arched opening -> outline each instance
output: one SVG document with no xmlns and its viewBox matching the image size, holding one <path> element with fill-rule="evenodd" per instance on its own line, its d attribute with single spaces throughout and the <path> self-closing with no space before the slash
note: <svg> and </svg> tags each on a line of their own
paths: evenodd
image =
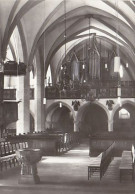
<svg viewBox="0 0 135 194">
<path fill-rule="evenodd" d="M 73 115 L 70 109 L 69 109 L 65 106 L 63 104 L 61 108 L 59 105 L 58 103 L 56 107 L 51 107 L 53 108 L 49 111 L 47 116 L 46 119 L 49 124 L 48 123 L 47 130 L 49 132 L 73 132 L 74 130 L 74 120 Z"/>
<path fill-rule="evenodd" d="M 114 115 L 114 131 L 120 133 L 129 133 L 130 131 L 130 134 L 135 133 L 134 127 L 135 125 L 135 119 L 134 121 L 135 115 L 135 108 L 132 104 L 128 103 L 124 104 L 123 104 L 121 108 L 120 106 L 117 110 Z"/>
<path fill-rule="evenodd" d="M 107 115 L 104 109 L 98 105 L 96 104 L 94 104 L 88 103 L 87 106 L 84 107 L 84 111 L 82 111 L 81 116 L 81 121 L 79 123 L 79 129 L 81 137 L 88 137 L 89 135 L 93 135 L 93 134 L 106 132 L 108 128 L 108 120 Z"/>
</svg>

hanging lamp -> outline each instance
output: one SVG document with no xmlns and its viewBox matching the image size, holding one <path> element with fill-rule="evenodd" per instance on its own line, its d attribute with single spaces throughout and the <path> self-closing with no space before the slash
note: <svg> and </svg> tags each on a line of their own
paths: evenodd
<svg viewBox="0 0 135 194">
<path fill-rule="evenodd" d="M 118 87 L 117 90 L 117 97 L 121 97 L 121 87 Z"/>
<path fill-rule="evenodd" d="M 120 72 L 120 78 L 123 78 L 123 67 L 124 66 L 120 65 L 119 74 Z"/>
<path fill-rule="evenodd" d="M 60 102 L 59 105 L 60 108 L 62 108 L 62 102 Z"/>
<path fill-rule="evenodd" d="M 45 75 L 45 32 L 44 30 L 44 34 L 43 45 L 43 54 L 44 58 L 43 56 L 44 63 L 44 67 L 43 72 L 44 70 L 43 77 L 44 82 L 43 91 L 43 104 L 46 105 L 47 101 L 46 97 L 45 96 L 45 90 L 46 86 L 50 85 L 46 82 L 48 81 L 46 76 Z M 44 3 L 45 5 L 45 2 Z"/>
<path fill-rule="evenodd" d="M 66 47 L 67 37 L 67 33 L 66 28 L 67 28 L 66 24 L 67 26 L 66 21 L 66 0 L 64 0 L 64 18 L 65 30 L 64 35 L 65 41 L 64 39 L 65 43 L 65 66 L 67 62 L 67 56 L 66 55 L 67 53 L 66 52 L 67 48 Z"/>
<path fill-rule="evenodd" d="M 104 66 L 107 71 L 108 69 L 108 58 L 106 61 L 106 59 L 108 56 L 107 55 L 106 42 L 107 41 L 104 41 L 105 49 L 104 53 L 105 51 L 105 66 Z M 101 39 L 100 40 L 101 42 Z"/>
<path fill-rule="evenodd" d="M 120 106 L 121 107 L 122 106 L 121 101 L 121 88 L 120 84 L 118 84 L 117 91 L 118 103 Z"/>
<path fill-rule="evenodd" d="M 117 23 L 116 30 L 116 44 L 117 52 L 117 56 L 114 57 L 114 72 L 119 72 L 120 68 L 120 60 L 119 51 L 118 38 L 118 25 L 119 27 L 118 18 L 118 0 L 117 0 L 116 9 L 116 15 L 117 13 L 116 18 L 117 16 L 116 25 Z"/>
<path fill-rule="evenodd" d="M 119 56 L 115 56 L 114 59 L 114 72 L 119 72 L 120 68 L 120 57 Z"/>
<path fill-rule="evenodd" d="M 107 63 L 105 63 L 105 69 L 109 68 L 108 67 Z"/>
<path fill-rule="evenodd" d="M 43 104 L 46 104 L 46 98 L 44 96 L 43 100 Z"/>
<path fill-rule="evenodd" d="M 83 57 L 82 66 L 82 70 L 81 83 L 85 83 L 86 82 L 85 78 L 86 80 L 86 74 L 85 76 L 86 72 L 86 66 L 85 57 L 84 44 L 83 47 Z"/>
</svg>

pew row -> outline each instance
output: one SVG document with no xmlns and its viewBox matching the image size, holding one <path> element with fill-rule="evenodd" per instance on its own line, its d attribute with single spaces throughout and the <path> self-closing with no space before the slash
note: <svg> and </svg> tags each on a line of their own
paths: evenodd
<svg viewBox="0 0 135 194">
<path fill-rule="evenodd" d="M 18 161 L 16 157 L 16 150 L 21 149 L 27 148 L 28 146 L 27 142 L 18 142 L 14 143 L 8 142 L 0 142 L 0 168 L 1 172 L 4 168 L 7 169 L 9 165 L 10 169 L 12 166 L 16 166 L 17 163 L 18 165 Z"/>
<path fill-rule="evenodd" d="M 88 167 L 88 181 L 90 177 L 93 177 L 91 176 L 95 174 L 93 173 L 99 173 L 100 181 L 101 179 L 104 175 L 108 167 L 114 156 L 113 152 L 114 153 L 115 142 L 113 142 L 106 150 L 96 157 L 95 158 L 90 164 Z"/>
<path fill-rule="evenodd" d="M 62 154 L 75 146 L 79 143 L 79 136 L 77 132 L 67 133 L 48 133 L 45 131 L 37 132 L 13 136 L 11 136 L 7 137 L 7 141 L 18 142 L 16 141 L 23 142 L 28 142 L 28 147 L 31 149 L 41 149 L 43 157 L 44 156 L 54 156 Z"/>
<path fill-rule="evenodd" d="M 119 168 L 120 174 L 120 182 L 123 180 L 121 179 L 128 175 L 131 175 L 132 179 L 133 182 L 134 180 L 134 167 L 135 151 L 134 146 L 132 146 L 132 150 L 130 151 L 126 151 L 126 150 L 122 152 L 122 156 Z"/>
</svg>

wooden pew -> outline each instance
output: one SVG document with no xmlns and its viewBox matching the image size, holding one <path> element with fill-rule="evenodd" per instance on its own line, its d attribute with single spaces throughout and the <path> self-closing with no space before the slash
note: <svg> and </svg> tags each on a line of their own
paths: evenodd
<svg viewBox="0 0 135 194">
<path fill-rule="evenodd" d="M 27 146 L 27 142 L 18 142 L 16 143 L 6 142 L 2 141 L 4 142 L 0 142 L 0 166 L 1 172 L 5 166 L 6 170 L 8 167 L 8 165 L 11 169 L 12 165 L 15 166 L 17 164 L 18 164 L 17 158 L 16 157 L 16 153 L 15 153 L 17 149 L 20 149 L 27 148 L 28 144 Z"/>
<path fill-rule="evenodd" d="M 132 146 L 132 153 L 133 163 L 133 167 L 135 163 L 135 148 L 133 144 Z"/>
<path fill-rule="evenodd" d="M 98 172 L 100 177 L 100 181 L 101 179 L 104 175 L 111 161 L 112 161 L 114 148 L 115 146 L 115 142 L 112 142 L 114 143 L 110 145 L 106 150 L 96 157 L 95 158 L 90 164 L 88 167 L 88 181 L 89 179 L 93 174 L 93 173 Z"/>
<path fill-rule="evenodd" d="M 102 177 L 101 165 L 102 157 L 103 153 L 101 153 L 101 154 L 94 158 L 94 159 L 90 164 L 88 167 L 88 181 L 89 179 L 93 174 L 93 173 L 98 172 L 100 177 L 100 181 Z"/>
<path fill-rule="evenodd" d="M 119 167 L 120 173 L 120 183 L 121 181 L 123 176 L 127 175 L 131 175 L 132 177 L 132 182 L 134 179 L 134 168 L 132 151 L 123 151 L 122 154 L 121 162 Z"/>
</svg>

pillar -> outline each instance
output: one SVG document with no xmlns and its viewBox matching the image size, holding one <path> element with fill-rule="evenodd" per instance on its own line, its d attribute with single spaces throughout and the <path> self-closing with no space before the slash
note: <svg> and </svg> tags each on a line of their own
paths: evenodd
<svg viewBox="0 0 135 194">
<path fill-rule="evenodd" d="M 30 132 L 30 95 L 29 72 L 27 72 L 26 75 L 18 77 L 17 95 L 17 100 L 21 100 L 20 101 L 18 104 L 18 113 L 17 130 L 17 134 L 21 134 Z"/>
<path fill-rule="evenodd" d="M 1 32 L 0 34 L 0 138 L 2 138 L 3 130 L 4 123 L 3 112 L 3 102 L 2 104 L 3 100 L 3 95 L 4 81 L 3 65 L 2 61 L 3 63 L 2 56 L 1 47 L 2 41 Z"/>
<path fill-rule="evenodd" d="M 3 111 L 4 111 L 3 108 L 3 89 L 4 83 L 3 85 L 4 81 L 4 76 L 3 72 L 0 72 L 0 138 L 4 137 L 3 136 L 4 122 L 3 114 L 4 116 Z"/>
<path fill-rule="evenodd" d="M 113 122 L 112 115 L 112 111 L 109 111 L 108 125 L 108 130 L 109 132 L 113 131 Z"/>
<path fill-rule="evenodd" d="M 108 130 L 109 132 L 113 131 L 113 121 L 112 120 L 108 120 Z"/>
<path fill-rule="evenodd" d="M 77 111 L 74 111 L 75 114 L 74 119 L 74 132 L 78 132 L 79 131 L 78 127 L 77 116 Z"/>
<path fill-rule="evenodd" d="M 40 65 L 40 61 L 37 59 L 39 59 L 37 56 L 36 61 L 36 62 L 39 66 L 37 69 L 35 77 L 35 131 L 43 131 L 44 129 L 44 109 L 45 105 L 43 104 L 44 92 L 44 73 L 43 68 L 41 71 Z"/>
</svg>

